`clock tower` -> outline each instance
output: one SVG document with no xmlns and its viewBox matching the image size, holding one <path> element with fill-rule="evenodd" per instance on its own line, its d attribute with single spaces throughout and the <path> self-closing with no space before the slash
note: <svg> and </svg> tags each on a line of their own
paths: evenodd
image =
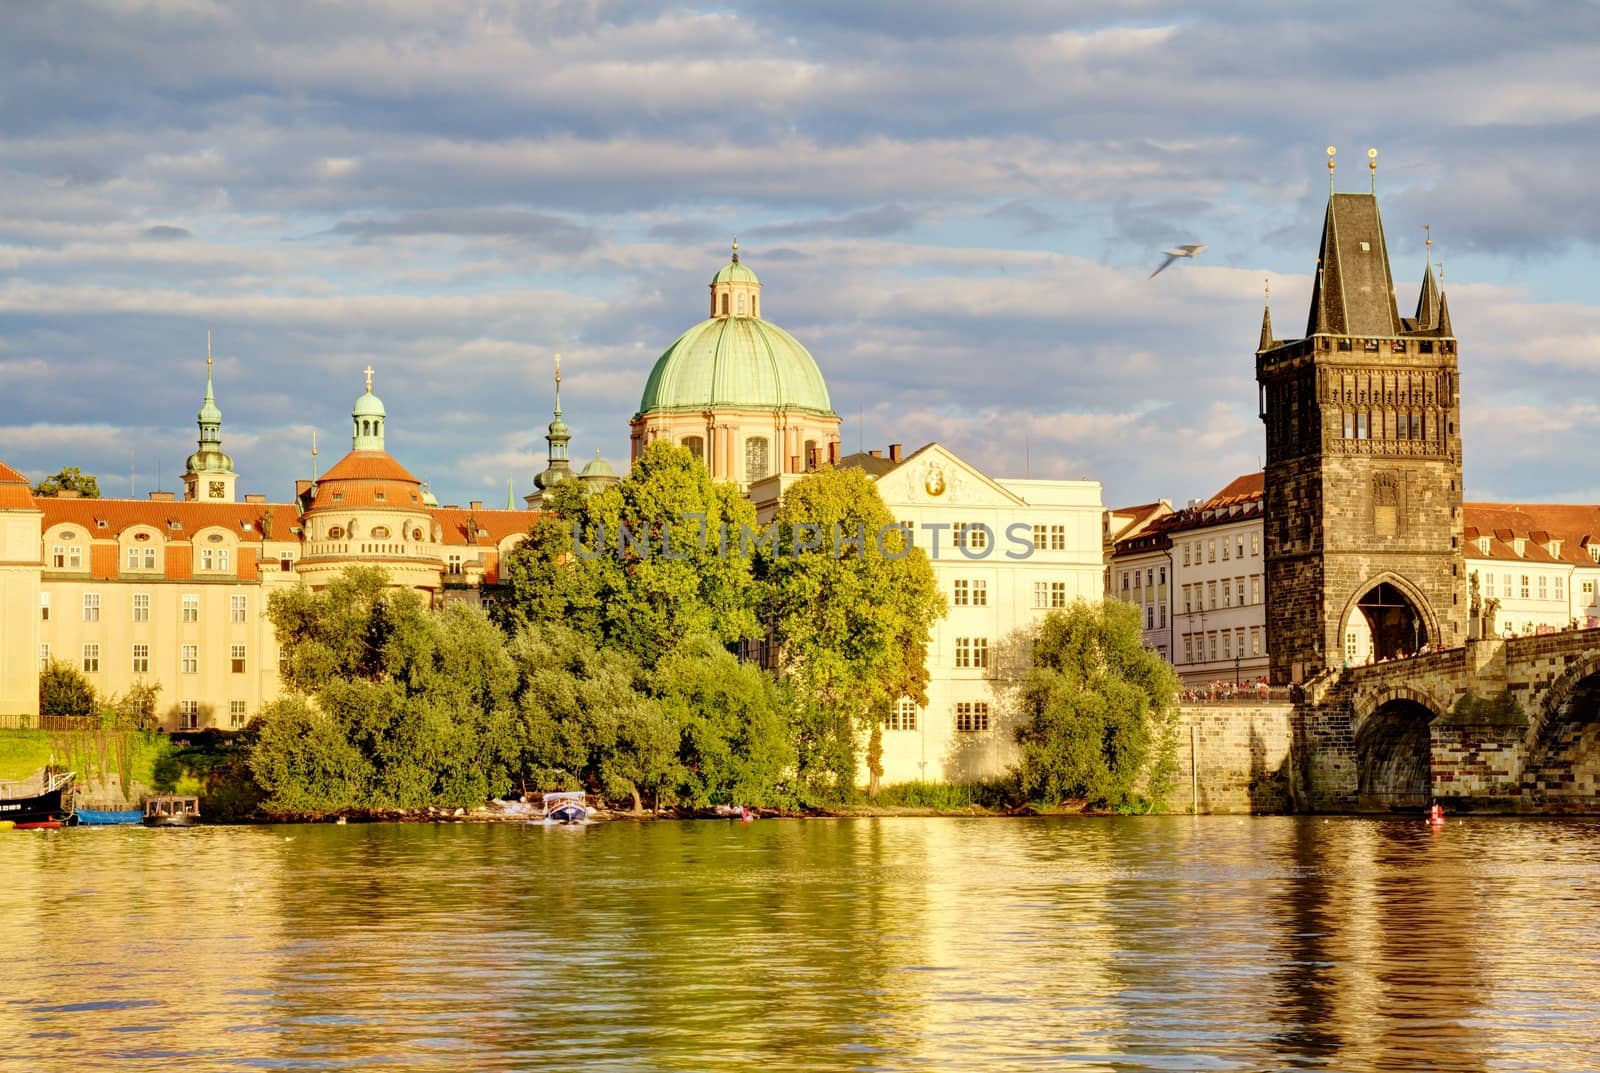
<svg viewBox="0 0 1600 1073">
<path fill-rule="evenodd" d="M 213 362 L 210 337 L 208 332 L 207 380 L 203 404 L 196 417 L 200 432 L 197 451 L 188 458 L 183 476 L 185 501 L 234 502 L 237 476 L 230 456 L 222 451 L 220 433 L 222 414 L 215 401 L 212 380 Z"/>
</svg>

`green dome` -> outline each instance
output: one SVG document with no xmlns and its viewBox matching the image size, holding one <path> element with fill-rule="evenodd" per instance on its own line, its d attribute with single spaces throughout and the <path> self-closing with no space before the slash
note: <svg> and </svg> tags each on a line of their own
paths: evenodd
<svg viewBox="0 0 1600 1073">
<path fill-rule="evenodd" d="M 204 448 L 190 455 L 186 461 L 186 473 L 231 473 L 233 469 L 233 461 L 229 455 L 218 450 Z"/>
<path fill-rule="evenodd" d="M 614 477 L 615 473 L 612 467 L 602 458 L 597 455 L 584 466 L 580 474 L 580 478 Z"/>
<path fill-rule="evenodd" d="M 357 417 L 368 416 L 375 416 L 382 417 L 387 415 L 381 399 L 368 390 L 364 395 L 358 398 L 353 409 L 353 415 Z"/>
<path fill-rule="evenodd" d="M 712 284 L 736 282 L 759 284 L 759 280 L 755 273 L 742 264 L 735 260 L 722 268 L 713 278 Z"/>
<path fill-rule="evenodd" d="M 656 411 L 698 411 L 713 409 L 797 410 L 834 417 L 823 375 L 811 355 L 792 335 L 772 323 L 753 317 L 716 317 L 703 321 L 684 332 L 658 359 L 649 376 L 636 417 Z M 736 264 L 722 270 L 749 272 Z"/>
</svg>

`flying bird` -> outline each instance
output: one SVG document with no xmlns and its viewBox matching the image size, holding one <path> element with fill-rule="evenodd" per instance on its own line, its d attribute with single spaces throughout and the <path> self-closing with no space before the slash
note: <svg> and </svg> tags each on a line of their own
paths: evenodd
<svg viewBox="0 0 1600 1073">
<path fill-rule="evenodd" d="M 1154 277 L 1180 258 L 1194 258 L 1207 248 L 1204 244 L 1190 243 L 1171 248 L 1165 251 L 1166 259 L 1156 270 L 1152 272 L 1150 278 Z"/>
</svg>

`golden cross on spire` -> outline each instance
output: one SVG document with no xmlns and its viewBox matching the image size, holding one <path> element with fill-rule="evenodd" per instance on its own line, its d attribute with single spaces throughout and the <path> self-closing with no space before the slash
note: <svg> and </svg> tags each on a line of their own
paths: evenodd
<svg viewBox="0 0 1600 1073">
<path fill-rule="evenodd" d="M 732 242 L 732 260 L 734 263 L 738 263 L 739 259 L 738 251 L 739 247 L 736 234 L 734 234 Z"/>
<path fill-rule="evenodd" d="M 364 370 L 366 381 L 366 391 L 370 394 L 372 390 L 372 379 L 374 371 L 370 364 Z"/>
<path fill-rule="evenodd" d="M 561 355 L 556 352 L 554 361 L 555 367 L 555 380 L 558 387 L 561 381 Z"/>
</svg>

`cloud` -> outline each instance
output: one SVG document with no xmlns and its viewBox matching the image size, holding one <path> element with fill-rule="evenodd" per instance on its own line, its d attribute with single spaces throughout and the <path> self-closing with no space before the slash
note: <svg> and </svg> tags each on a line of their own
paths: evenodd
<svg viewBox="0 0 1600 1073">
<path fill-rule="evenodd" d="M 597 238 L 591 228 L 549 214 L 513 209 L 438 209 L 416 211 L 383 218 L 362 218 L 341 220 L 325 233 L 352 237 L 362 242 L 413 236 L 461 236 L 499 238 L 528 243 L 556 252 L 569 253 L 593 246 Z"/>
<path fill-rule="evenodd" d="M 186 228 L 170 225 L 154 225 L 144 229 L 141 233 L 144 238 L 167 241 L 188 239 L 192 237 L 192 233 Z"/>
<path fill-rule="evenodd" d="M 752 229 L 750 233 L 758 236 L 775 238 L 804 236 L 883 237 L 904 233 L 913 229 L 924 215 L 899 205 L 891 204 L 851 213 L 841 218 L 800 220 L 762 225 Z"/>
</svg>

